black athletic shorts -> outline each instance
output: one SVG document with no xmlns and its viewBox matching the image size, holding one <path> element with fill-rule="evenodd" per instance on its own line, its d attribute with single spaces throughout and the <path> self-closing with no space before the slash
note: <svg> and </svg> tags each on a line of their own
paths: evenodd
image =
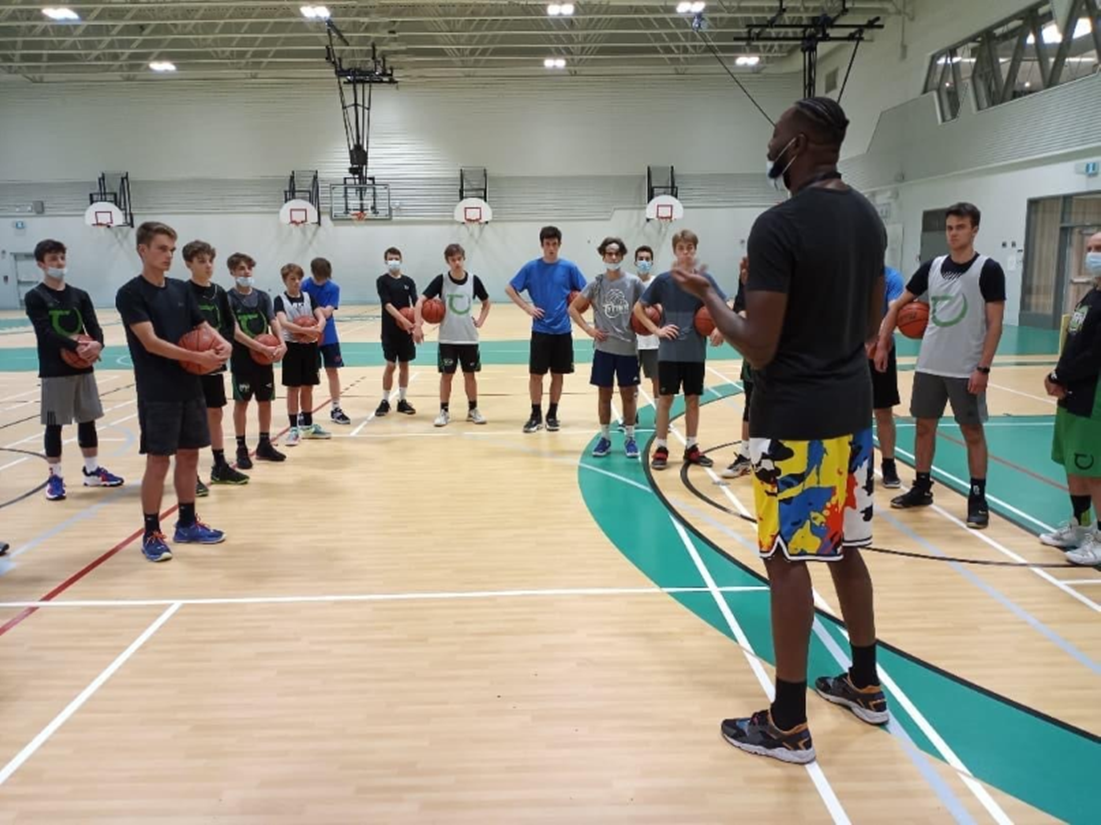
<svg viewBox="0 0 1101 825">
<path fill-rule="evenodd" d="M 744 394 L 744 405 L 742 421 L 749 422 L 749 415 L 754 388 L 754 384 L 752 380 L 742 380 Z"/>
<path fill-rule="evenodd" d="M 173 456 L 180 450 L 198 450 L 211 444 L 208 422 L 206 401 L 201 397 L 182 401 L 145 401 L 138 399 L 138 413 L 140 432 L 139 453 L 157 456 Z"/>
<path fill-rule="evenodd" d="M 661 395 L 677 395 L 683 389 L 684 396 L 699 396 L 703 394 L 704 384 L 705 366 L 704 362 L 689 362 L 659 361 L 659 390 Z"/>
<path fill-rule="evenodd" d="M 481 370 L 479 345 L 475 343 L 471 344 L 457 344 L 439 343 L 438 348 L 438 371 L 442 374 L 454 374 L 460 365 L 463 373 L 475 373 Z"/>
<path fill-rule="evenodd" d="M 287 342 L 287 351 L 282 361 L 282 386 L 289 387 L 314 386 L 320 384 L 319 373 L 319 358 L 317 345 L 313 343 L 308 344 L 293 342 Z"/>
<path fill-rule="evenodd" d="M 247 402 L 254 399 L 259 402 L 271 402 L 275 396 L 275 389 L 274 370 L 272 365 L 254 364 L 248 367 L 232 373 L 234 400 Z"/>
<path fill-rule="evenodd" d="M 225 390 L 224 372 L 204 375 L 200 377 L 207 409 L 219 409 L 225 407 L 227 403 L 227 398 Z"/>
<path fill-rule="evenodd" d="M 408 362 L 415 360 L 416 354 L 416 347 L 411 335 L 404 333 L 382 337 L 382 348 L 385 361 L 389 363 Z"/>
<path fill-rule="evenodd" d="M 530 345 L 529 374 L 544 376 L 548 371 L 554 374 L 572 374 L 574 370 L 574 358 L 572 333 L 551 334 L 532 332 Z"/>
<path fill-rule="evenodd" d="M 340 368 L 344 366 L 339 342 L 322 346 L 320 348 L 320 353 L 324 368 Z"/>
<path fill-rule="evenodd" d="M 889 354 L 886 371 L 881 373 L 875 368 L 874 361 L 868 361 L 871 372 L 873 391 L 873 409 L 888 409 L 900 404 L 900 397 L 898 385 L 897 368 L 895 348 L 891 347 Z"/>
</svg>

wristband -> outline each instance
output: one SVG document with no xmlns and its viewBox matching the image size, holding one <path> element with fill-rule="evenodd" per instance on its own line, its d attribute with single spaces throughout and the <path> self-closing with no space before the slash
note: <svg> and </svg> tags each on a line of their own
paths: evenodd
<svg viewBox="0 0 1101 825">
<path fill-rule="evenodd" d="M 990 367 L 977 366 L 976 368 L 981 374 L 989 375 L 991 371 Z"/>
</svg>

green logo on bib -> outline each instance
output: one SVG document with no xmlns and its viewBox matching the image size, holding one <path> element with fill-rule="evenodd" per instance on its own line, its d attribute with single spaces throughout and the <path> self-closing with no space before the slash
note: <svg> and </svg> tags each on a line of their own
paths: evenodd
<svg viewBox="0 0 1101 825">
<path fill-rule="evenodd" d="M 965 295 L 961 295 L 960 298 L 962 305 L 958 314 L 952 318 L 946 318 L 941 316 L 942 306 L 953 300 L 955 296 L 931 296 L 930 304 L 931 312 L 931 319 L 934 326 L 941 327 L 948 327 L 953 326 L 959 323 L 966 317 L 968 310 L 968 303 Z M 947 311 L 947 306 L 942 308 Z"/>
<path fill-rule="evenodd" d="M 447 297 L 448 311 L 457 315 L 466 315 L 470 314 L 472 307 L 472 302 L 468 296 L 457 293 L 453 293 Z"/>
</svg>

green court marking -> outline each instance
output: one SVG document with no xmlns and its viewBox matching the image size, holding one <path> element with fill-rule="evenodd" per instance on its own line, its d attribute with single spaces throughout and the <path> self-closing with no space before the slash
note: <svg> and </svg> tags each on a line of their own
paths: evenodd
<svg viewBox="0 0 1101 825">
<path fill-rule="evenodd" d="M 1076 766 L 1101 764 L 1101 739 L 1068 726 L 955 677 L 888 644 L 881 645 L 880 664 L 967 767 L 978 778 L 1066 822 L 1094 822 L 1101 807 L 1101 785 L 1081 781 Z M 662 587 L 704 586 L 674 527 L 663 499 L 653 489 L 647 491 L 600 473 L 578 469 L 578 482 L 589 512 L 610 541 L 655 584 Z M 774 662 L 770 624 L 770 604 L 768 592 L 721 593 L 758 656 Z M 687 519 L 681 519 L 702 561 L 719 586 L 758 586 L 765 580 L 749 568 L 723 554 L 693 528 Z M 639 461 L 628 460 L 622 453 L 622 436 L 614 434 L 614 453 L 606 459 L 593 459 L 589 453 L 596 440 L 590 443 L 580 461 L 649 488 L 649 481 Z M 670 594 L 681 605 L 728 637 L 734 638 L 710 593 Z M 923 751 L 938 759 L 942 757 L 893 694 L 889 695 L 895 719 Z M 834 674 L 841 669 L 820 639 L 811 637 L 810 674 Z M 849 649 L 836 620 L 819 613 L 820 624 L 846 654 Z M 763 693 L 759 703 L 731 708 L 731 713 L 750 712 L 766 704 Z M 723 397 L 739 392 L 732 384 L 717 388 Z M 719 400 L 710 392 L 705 403 Z M 718 725 L 718 719 L 699 722 Z"/>
<path fill-rule="evenodd" d="M 997 355 L 1058 355 L 1060 343 L 1058 330 L 1046 330 L 1028 327 L 1005 325 L 997 351 Z M 920 340 L 912 340 L 896 334 L 896 353 L 900 356 L 917 356 L 920 346 Z"/>
</svg>

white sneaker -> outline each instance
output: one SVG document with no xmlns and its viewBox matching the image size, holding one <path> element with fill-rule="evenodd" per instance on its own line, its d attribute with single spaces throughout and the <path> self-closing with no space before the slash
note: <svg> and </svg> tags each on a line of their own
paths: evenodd
<svg viewBox="0 0 1101 825">
<path fill-rule="evenodd" d="M 441 410 L 434 421 L 434 427 L 443 427 L 448 425 L 450 421 L 449 411 Z"/>
<path fill-rule="evenodd" d="M 1068 521 L 1061 524 L 1058 529 L 1050 533 L 1046 533 L 1039 536 L 1041 542 L 1045 545 L 1062 549 L 1072 549 L 1080 546 L 1087 541 L 1091 533 L 1090 528 L 1080 526 L 1072 521 Z"/>
<path fill-rule="evenodd" d="M 283 444 L 287 447 L 293 447 L 299 445 L 301 438 L 301 434 L 298 427 L 293 427 L 288 432 Z"/>
<path fill-rule="evenodd" d="M 1065 558 L 1076 565 L 1090 566 L 1101 565 L 1101 534 L 1095 533 L 1090 533 L 1082 544 L 1077 549 L 1067 553 Z"/>
<path fill-rule="evenodd" d="M 734 479 L 747 475 L 751 472 L 752 468 L 751 462 L 748 456 L 744 456 L 739 454 L 736 457 L 734 462 L 721 472 L 721 478 Z"/>
<path fill-rule="evenodd" d="M 474 408 L 468 412 L 467 421 L 479 425 L 483 425 L 487 423 L 486 419 L 480 412 L 478 408 Z"/>
</svg>

